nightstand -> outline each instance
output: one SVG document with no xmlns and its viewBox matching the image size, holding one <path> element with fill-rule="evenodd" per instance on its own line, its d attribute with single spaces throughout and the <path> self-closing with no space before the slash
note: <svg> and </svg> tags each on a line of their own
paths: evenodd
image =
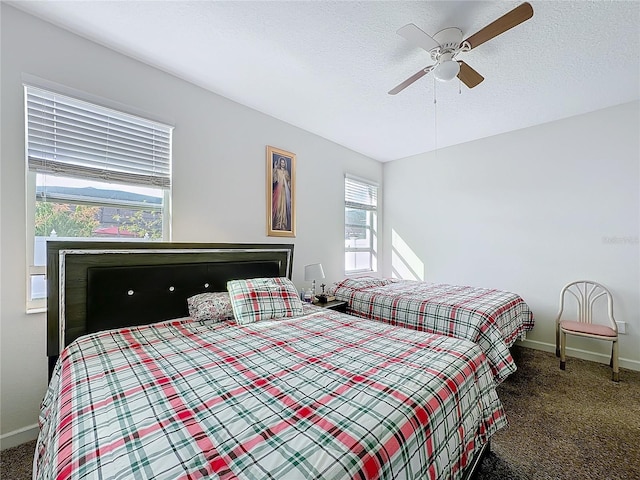
<svg viewBox="0 0 640 480">
<path fill-rule="evenodd" d="M 332 310 L 335 310 L 344 313 L 346 313 L 347 309 L 347 302 L 345 301 L 333 300 L 325 303 L 314 303 L 314 305 L 324 308 Z"/>
</svg>

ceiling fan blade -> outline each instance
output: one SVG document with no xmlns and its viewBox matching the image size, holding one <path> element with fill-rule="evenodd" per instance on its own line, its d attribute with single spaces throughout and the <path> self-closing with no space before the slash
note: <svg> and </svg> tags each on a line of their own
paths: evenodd
<svg viewBox="0 0 640 480">
<path fill-rule="evenodd" d="M 460 66 L 460 70 L 457 76 L 468 88 L 473 88 L 483 81 L 484 77 L 479 74 L 478 72 L 463 61 L 458 61 Z"/>
<path fill-rule="evenodd" d="M 529 3 L 525 2 L 488 25 L 466 39 L 472 49 L 501 34 L 527 20 L 533 16 L 533 8 Z"/>
<path fill-rule="evenodd" d="M 397 33 L 413 44 L 422 48 L 427 51 L 440 46 L 438 42 L 414 24 L 410 23 L 400 28 Z"/>
<path fill-rule="evenodd" d="M 404 81 L 388 92 L 391 95 L 395 95 L 428 73 L 433 69 L 435 65 L 426 67 L 410 77 Z"/>
</svg>

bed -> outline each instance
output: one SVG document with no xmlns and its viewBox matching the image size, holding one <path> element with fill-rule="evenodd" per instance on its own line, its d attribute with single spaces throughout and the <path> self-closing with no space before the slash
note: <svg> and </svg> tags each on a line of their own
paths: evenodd
<svg viewBox="0 0 640 480">
<path fill-rule="evenodd" d="M 330 286 L 329 293 L 338 300 L 347 302 L 347 313 L 365 318 L 414 329 L 473 341 L 481 347 L 488 359 L 496 382 L 500 383 L 517 369 L 509 349 L 517 339 L 522 338 L 534 327 L 533 313 L 519 295 L 501 290 L 396 279 L 368 277 L 347 278 Z"/>
<path fill-rule="evenodd" d="M 485 356 L 476 343 L 409 330 L 305 304 L 294 315 L 248 321 L 237 305 L 239 294 L 230 285 L 242 285 L 251 301 L 257 301 L 251 286 L 259 282 L 285 284 L 291 276 L 293 253 L 292 245 L 70 244 L 50 241 L 48 248 L 50 383 L 42 404 L 34 465 L 34 479 L 97 478 L 217 478 L 278 479 L 469 478 L 493 434 L 507 424 Z M 236 318 L 222 321 L 191 316 L 186 299 L 225 289 L 228 284 Z"/>
</svg>

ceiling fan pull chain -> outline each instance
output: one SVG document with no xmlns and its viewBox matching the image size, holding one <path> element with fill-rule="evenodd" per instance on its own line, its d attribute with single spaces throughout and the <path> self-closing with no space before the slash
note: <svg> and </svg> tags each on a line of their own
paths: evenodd
<svg viewBox="0 0 640 480">
<path fill-rule="evenodd" d="M 437 87 L 437 83 L 434 77 L 434 88 L 433 90 L 434 96 L 433 100 L 434 106 L 437 102 L 437 96 L 436 91 Z"/>
<path fill-rule="evenodd" d="M 434 79 L 434 117 L 434 149 L 436 161 L 438 156 L 438 136 L 437 103 L 437 82 L 435 78 Z"/>
</svg>

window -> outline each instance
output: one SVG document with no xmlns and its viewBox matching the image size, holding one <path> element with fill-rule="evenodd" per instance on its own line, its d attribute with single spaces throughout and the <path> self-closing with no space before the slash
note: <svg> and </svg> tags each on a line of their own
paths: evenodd
<svg viewBox="0 0 640 480">
<path fill-rule="evenodd" d="M 113 241 L 166 240 L 170 239 L 171 127 L 31 86 L 25 85 L 27 193 L 27 221 L 29 244 L 27 249 L 29 273 L 28 290 L 28 309 L 44 308 L 46 303 L 46 239 L 66 240 L 96 239 Z"/>
<path fill-rule="evenodd" d="M 378 189 L 377 184 L 347 176 L 345 180 L 345 274 L 372 272 L 377 271 L 377 193 Z"/>
</svg>

